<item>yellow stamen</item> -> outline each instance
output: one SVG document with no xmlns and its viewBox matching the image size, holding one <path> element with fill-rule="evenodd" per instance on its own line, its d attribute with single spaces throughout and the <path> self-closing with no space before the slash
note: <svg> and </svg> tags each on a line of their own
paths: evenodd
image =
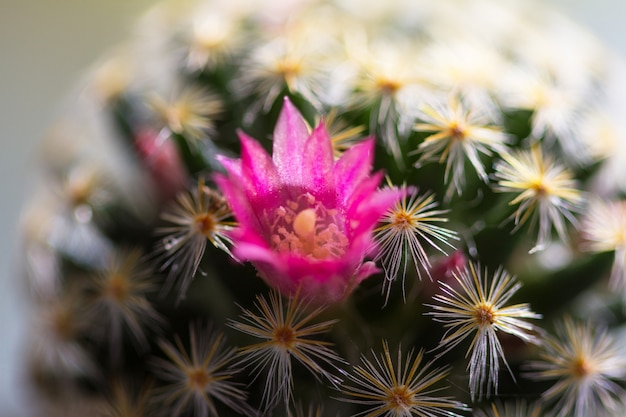
<svg viewBox="0 0 626 417">
<path fill-rule="evenodd" d="M 318 259 L 337 258 L 344 254 L 349 242 L 341 226 L 336 223 L 337 211 L 328 209 L 311 195 L 307 193 L 300 196 L 294 201 L 290 200 L 273 211 L 269 228 L 271 233 L 269 242 L 280 252 L 292 252 Z"/>
</svg>

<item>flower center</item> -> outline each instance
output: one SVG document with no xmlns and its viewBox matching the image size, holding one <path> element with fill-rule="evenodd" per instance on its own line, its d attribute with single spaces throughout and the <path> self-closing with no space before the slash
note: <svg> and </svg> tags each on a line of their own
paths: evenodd
<svg viewBox="0 0 626 417">
<path fill-rule="evenodd" d="M 128 282 L 125 276 L 121 274 L 116 273 L 109 277 L 106 290 L 108 295 L 117 302 L 122 302 L 126 299 L 128 295 L 130 290 Z"/>
<path fill-rule="evenodd" d="M 572 365 L 572 372 L 575 378 L 579 378 L 580 379 L 585 377 L 591 373 L 592 371 L 590 364 L 586 361 L 584 357 L 580 357 L 576 359 Z"/>
<path fill-rule="evenodd" d="M 311 194 L 307 193 L 301 195 L 294 201 L 290 200 L 267 214 L 270 234 L 270 243 L 276 251 L 296 253 L 318 259 L 337 258 L 344 255 L 349 242 L 344 232 L 341 219 L 336 209 L 328 209 Z"/>
<path fill-rule="evenodd" d="M 75 332 L 75 324 L 71 313 L 68 309 L 61 306 L 53 312 L 52 323 L 53 330 L 58 339 L 65 341 L 71 340 L 74 336 Z"/>
<path fill-rule="evenodd" d="M 190 388 L 199 391 L 204 391 L 206 386 L 211 382 L 211 378 L 207 374 L 206 370 L 201 368 L 195 368 L 188 371 L 187 376 L 188 384 Z"/>
<path fill-rule="evenodd" d="M 296 338 L 295 334 L 294 329 L 288 326 L 283 326 L 275 329 L 274 334 L 274 340 L 279 346 L 283 348 L 288 349 L 292 348 Z"/>
<path fill-rule="evenodd" d="M 387 95 L 392 96 L 400 90 L 402 83 L 399 81 L 394 80 L 390 78 L 385 77 L 381 77 L 376 80 L 376 84 L 378 89 L 383 95 Z"/>
<path fill-rule="evenodd" d="M 449 127 L 448 129 L 449 131 L 449 135 L 455 140 L 462 141 L 466 138 L 467 134 L 467 133 L 466 129 L 457 122 L 453 122 Z"/>
<path fill-rule="evenodd" d="M 495 321 L 495 315 L 492 306 L 487 304 L 482 304 L 476 307 L 475 313 L 475 317 L 478 325 L 483 326 L 492 325 Z"/>
<path fill-rule="evenodd" d="M 190 112 L 186 105 L 178 104 L 170 107 L 165 110 L 165 115 L 169 128 L 174 132 L 179 134 L 183 132 L 184 126 L 188 121 L 190 116 Z"/>
<path fill-rule="evenodd" d="M 542 178 L 537 178 L 531 182 L 530 188 L 534 191 L 536 196 L 544 196 L 547 194 L 549 194 L 549 190 L 547 186 L 544 182 Z"/>
<path fill-rule="evenodd" d="M 394 409 L 400 408 L 405 409 L 411 406 L 412 402 L 412 396 L 411 394 L 405 385 L 400 385 L 395 387 L 391 392 L 388 401 L 389 405 Z"/>
<path fill-rule="evenodd" d="M 394 227 L 405 230 L 407 229 L 411 229 L 415 226 L 417 222 L 410 214 L 403 210 L 399 210 L 393 214 L 393 219 L 392 223 Z"/>
<path fill-rule="evenodd" d="M 216 223 L 212 215 L 208 213 L 203 213 L 195 217 L 195 224 L 198 232 L 208 237 L 212 236 L 215 230 Z"/>
<path fill-rule="evenodd" d="M 286 85 L 292 88 L 296 85 L 298 77 L 302 76 L 303 70 L 303 66 L 302 62 L 295 57 L 286 56 L 277 63 L 276 68 L 276 72 L 284 78 Z"/>
</svg>

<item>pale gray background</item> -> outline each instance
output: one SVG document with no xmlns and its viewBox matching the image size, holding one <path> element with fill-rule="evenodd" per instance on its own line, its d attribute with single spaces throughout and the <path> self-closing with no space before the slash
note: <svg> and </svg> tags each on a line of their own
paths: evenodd
<svg viewBox="0 0 626 417">
<path fill-rule="evenodd" d="M 87 67 L 110 48 L 130 35 L 133 21 L 156 0 L 0 0 L 0 280 L 0 417 L 25 417 L 25 402 L 20 393 L 20 362 L 25 320 L 28 311 L 19 296 L 22 289 L 13 261 L 16 257 L 17 228 L 20 210 L 26 198 L 31 192 L 27 179 L 35 168 L 34 154 L 38 142 L 45 130 L 60 113 L 60 105 Z"/>
<path fill-rule="evenodd" d="M 19 387 L 19 357 L 27 310 L 19 297 L 19 279 L 12 264 L 15 254 L 14 245 L 17 239 L 17 222 L 23 202 L 30 192 L 28 178 L 35 167 L 34 150 L 45 129 L 58 115 L 60 105 L 88 65 L 131 33 L 132 21 L 155 0 L 0 0 L 0 279 L 0 417 L 24 416 Z M 575 19 L 583 23 L 621 54 L 626 57 L 626 0 L 550 0 Z"/>
</svg>

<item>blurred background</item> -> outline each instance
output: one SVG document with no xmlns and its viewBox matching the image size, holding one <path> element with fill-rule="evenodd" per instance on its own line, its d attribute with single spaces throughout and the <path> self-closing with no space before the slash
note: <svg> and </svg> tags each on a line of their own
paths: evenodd
<svg viewBox="0 0 626 417">
<path fill-rule="evenodd" d="M 57 118 L 79 79 L 91 64 L 122 40 L 131 36 L 133 25 L 139 15 L 157 0 L 0 0 L 0 237 L 0 345 L 0 417 L 6 417 L 26 415 L 21 386 L 21 352 L 23 348 L 28 312 L 20 281 L 19 268 L 14 264 L 18 254 L 18 226 L 20 210 L 32 190 L 32 173 L 36 168 L 36 152 L 37 146 L 47 127 Z M 622 0 L 549 0 L 572 18 L 587 27 L 621 55 L 626 57 L 626 2 Z"/>
</svg>

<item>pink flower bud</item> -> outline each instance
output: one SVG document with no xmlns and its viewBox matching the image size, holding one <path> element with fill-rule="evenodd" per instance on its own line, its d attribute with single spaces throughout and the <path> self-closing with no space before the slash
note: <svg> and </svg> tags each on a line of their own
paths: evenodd
<svg viewBox="0 0 626 417">
<path fill-rule="evenodd" d="M 154 130 L 147 128 L 139 131 L 135 137 L 135 146 L 142 162 L 150 175 L 150 177 L 154 182 L 157 194 L 162 201 L 170 200 L 179 191 L 183 188 L 186 182 L 187 174 L 175 144 L 171 140 L 162 137 Z"/>
</svg>

